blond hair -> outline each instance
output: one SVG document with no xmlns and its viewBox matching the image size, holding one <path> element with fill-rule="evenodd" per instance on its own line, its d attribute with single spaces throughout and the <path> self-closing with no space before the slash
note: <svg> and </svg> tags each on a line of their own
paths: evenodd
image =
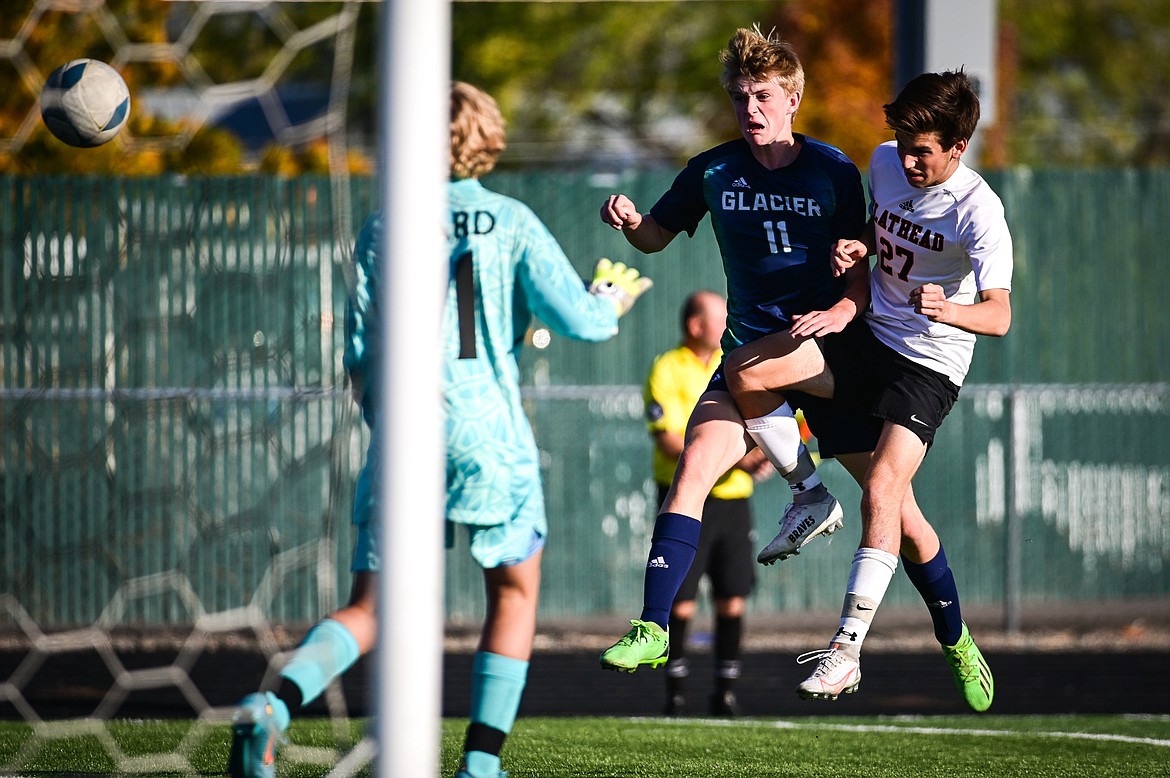
<svg viewBox="0 0 1170 778">
<path fill-rule="evenodd" d="M 450 98 L 450 166 L 452 179 L 477 178 L 490 172 L 506 146 L 504 120 L 497 104 L 492 97 L 470 84 L 456 81 L 452 83 Z"/>
<path fill-rule="evenodd" d="M 792 46 L 777 35 L 774 29 L 765 35 L 756 23 L 752 28 L 738 28 L 728 43 L 728 47 L 719 54 L 723 67 L 720 81 L 725 90 L 729 90 L 735 80 L 743 78 L 753 82 L 765 82 L 773 80 L 789 94 L 804 92 L 805 78 L 802 65 Z"/>
</svg>

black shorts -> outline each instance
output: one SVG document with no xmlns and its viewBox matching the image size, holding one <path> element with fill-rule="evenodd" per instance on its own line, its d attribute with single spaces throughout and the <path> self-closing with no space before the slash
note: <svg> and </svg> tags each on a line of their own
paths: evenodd
<svg viewBox="0 0 1170 778">
<path fill-rule="evenodd" d="M 700 580 L 704 575 L 708 576 L 713 598 L 747 597 L 752 591 L 756 581 L 753 522 L 748 498 L 725 500 L 709 497 L 704 504 L 699 543 L 696 555 L 688 573 L 676 595 L 675 601 L 694 600 L 697 596 Z M 668 487 L 658 484 L 659 506 L 664 502 Z"/>
<path fill-rule="evenodd" d="M 944 375 L 921 365 L 896 352 L 877 338 L 864 320 L 855 320 L 844 331 L 827 336 L 821 340 L 821 347 L 834 379 L 834 402 L 854 413 L 866 414 L 880 421 L 876 430 L 880 434 L 881 422 L 888 421 L 911 430 L 928 446 L 932 444 L 937 430 L 957 399 L 960 389 Z"/>
<path fill-rule="evenodd" d="M 795 391 L 787 391 L 783 393 L 792 407 L 801 409 L 811 432 L 816 439 L 817 452 L 821 459 L 830 459 L 838 455 L 873 451 L 882 427 L 881 421 L 868 414 L 846 406 L 833 399 L 821 398 Z"/>
<path fill-rule="evenodd" d="M 810 430 L 815 437 L 819 456 L 823 459 L 832 458 L 840 454 L 867 452 L 874 450 L 883 423 L 869 414 L 843 405 L 834 399 L 821 398 L 796 391 L 784 391 L 784 397 L 792 408 L 801 410 Z M 722 362 L 713 375 L 706 390 L 728 391 Z"/>
</svg>

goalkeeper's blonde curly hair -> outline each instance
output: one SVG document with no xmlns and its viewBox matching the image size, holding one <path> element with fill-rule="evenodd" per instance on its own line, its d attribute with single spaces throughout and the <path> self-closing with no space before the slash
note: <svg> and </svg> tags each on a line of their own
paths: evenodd
<svg viewBox="0 0 1170 778">
<path fill-rule="evenodd" d="M 467 83 L 457 81 L 452 83 L 450 103 L 450 166 L 452 179 L 479 178 L 492 170 L 505 147 L 505 123 L 496 101 L 483 91 Z"/>
</svg>

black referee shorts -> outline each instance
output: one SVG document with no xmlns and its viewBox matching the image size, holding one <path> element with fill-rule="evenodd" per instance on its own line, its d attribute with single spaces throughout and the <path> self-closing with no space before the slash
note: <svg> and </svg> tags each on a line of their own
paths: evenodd
<svg viewBox="0 0 1170 778">
<path fill-rule="evenodd" d="M 737 596 L 746 597 L 752 592 L 756 580 L 753 524 L 749 498 L 725 500 L 709 497 L 704 504 L 699 543 L 695 558 L 676 596 L 675 601 L 695 600 L 700 581 L 704 574 L 708 576 L 713 597 L 718 600 Z M 659 506 L 664 502 L 668 487 L 660 484 L 658 488 Z"/>
</svg>

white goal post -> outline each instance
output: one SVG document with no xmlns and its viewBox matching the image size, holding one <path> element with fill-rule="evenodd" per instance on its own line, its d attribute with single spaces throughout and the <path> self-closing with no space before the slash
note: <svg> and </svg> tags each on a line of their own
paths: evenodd
<svg viewBox="0 0 1170 778">
<path fill-rule="evenodd" d="M 441 308 L 447 276 L 446 247 L 443 231 L 448 163 L 450 11 L 449 1 L 390 0 L 381 8 L 379 66 L 379 159 L 384 230 L 381 259 L 383 334 L 381 443 L 383 452 L 379 509 L 381 554 L 380 597 L 375 706 L 378 753 L 376 765 L 380 777 L 438 775 L 440 749 L 442 640 L 443 636 L 444 507 L 440 337 Z"/>
</svg>

